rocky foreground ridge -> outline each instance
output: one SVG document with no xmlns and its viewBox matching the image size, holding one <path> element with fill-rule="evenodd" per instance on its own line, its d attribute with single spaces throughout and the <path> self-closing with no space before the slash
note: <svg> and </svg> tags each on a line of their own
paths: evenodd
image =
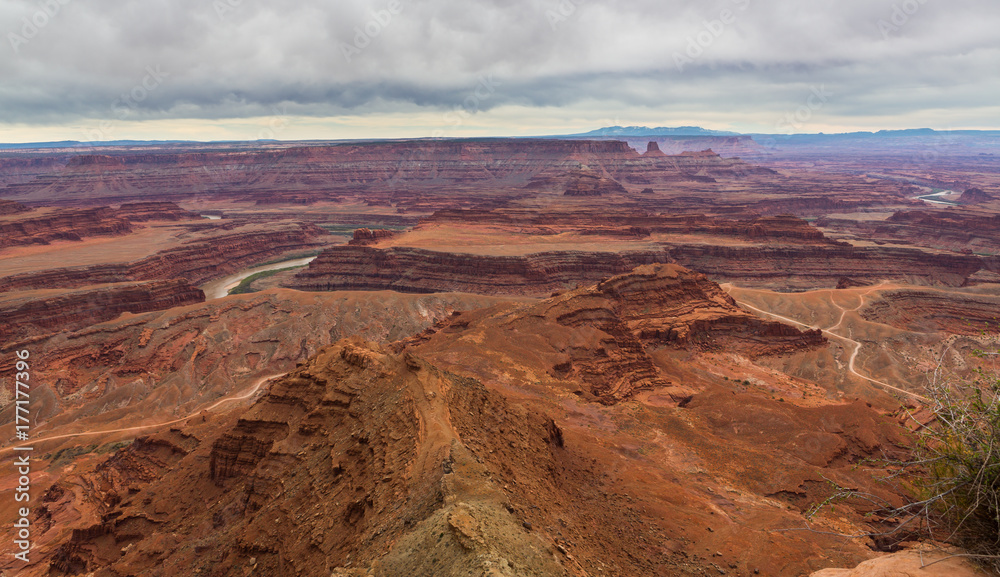
<svg viewBox="0 0 1000 577">
<path fill-rule="evenodd" d="M 27 575 L 241 575 L 326 576 L 593 575 L 801 574 L 833 564 L 855 564 L 871 555 L 864 546 L 815 532 L 773 532 L 803 523 L 802 501 L 834 481 L 895 500 L 851 463 L 900 443 L 895 419 L 859 402 L 807 408 L 699 381 L 683 399 L 669 407 L 629 401 L 636 392 L 621 385 L 597 386 L 590 377 L 617 370 L 633 373 L 626 380 L 663 388 L 660 360 L 641 362 L 642 355 L 661 347 L 743 346 L 759 354 L 819 345 L 823 337 L 748 317 L 705 277 L 676 266 L 653 266 L 536 303 L 507 303 L 453 317 L 417 337 L 384 347 L 352 337 L 326 348 L 269 387 L 268 394 L 234 419 L 208 412 L 119 449 L 74 486 L 70 480 L 45 488 L 38 524 L 48 528 L 46 553 Z M 68 534 L 44 519 L 68 518 L 80 493 L 96 505 L 97 515 Z M 865 512 L 838 506 L 837 527 L 860 522 Z"/>
</svg>

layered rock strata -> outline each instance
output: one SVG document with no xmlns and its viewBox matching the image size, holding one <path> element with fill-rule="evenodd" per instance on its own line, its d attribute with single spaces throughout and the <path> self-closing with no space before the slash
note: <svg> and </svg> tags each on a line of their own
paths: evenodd
<svg viewBox="0 0 1000 577">
<path fill-rule="evenodd" d="M 131 222 L 162 221 L 174 221 L 198 219 L 201 215 L 182 209 L 174 202 L 141 202 L 137 203 L 126 203 L 121 205 L 117 212 L 119 216 Z"/>
<path fill-rule="evenodd" d="M 342 246 L 329 248 L 286 285 L 301 290 L 393 290 L 401 292 L 468 292 L 491 295 L 542 295 L 629 271 L 638 265 L 675 262 L 721 281 L 734 281 L 757 285 L 775 284 L 790 288 L 835 287 L 844 276 L 864 283 L 887 279 L 905 279 L 920 283 L 959 286 L 984 266 L 983 260 L 973 255 L 935 254 L 913 249 L 891 248 L 863 248 L 841 245 L 772 246 L 768 245 L 734 246 L 699 244 L 681 245 L 665 244 L 662 249 L 616 253 L 606 252 L 551 252 L 514 256 L 493 256 L 432 251 L 406 247 L 381 248 L 354 246 Z"/>
<path fill-rule="evenodd" d="M 726 350 L 752 357 L 787 353 L 822 346 L 827 342 L 820 331 L 802 331 L 778 322 L 763 320 L 743 310 L 716 284 L 703 275 L 673 264 L 643 265 L 628 273 L 610 278 L 595 285 L 559 294 L 534 305 L 525 305 L 510 311 L 485 310 L 464 314 L 437 326 L 439 347 L 462 347 L 447 335 L 478 334 L 511 354 L 550 358 L 549 375 L 560 380 L 581 381 L 589 385 L 588 394 L 601 403 L 612 404 L 631 398 L 640 390 L 666 388 L 678 402 L 689 393 L 682 387 L 671 387 L 656 367 L 650 352 L 660 347 L 674 347 L 702 351 Z M 518 340 L 509 335 L 543 335 L 543 339 Z"/>
<path fill-rule="evenodd" d="M 381 240 L 391 238 L 397 234 L 395 230 L 361 228 L 354 231 L 352 240 L 347 244 L 358 246 L 363 246 L 377 243 Z"/>
<path fill-rule="evenodd" d="M 73 288 L 87 285 L 149 280 L 183 278 L 196 285 L 218 277 L 233 273 L 248 266 L 294 250 L 305 250 L 324 245 L 320 238 L 326 235 L 325 231 L 313 225 L 301 224 L 288 224 L 270 231 L 236 232 L 224 232 L 211 238 L 195 240 L 181 246 L 165 250 L 135 262 L 72 267 L 0 277 L 0 292 L 48 288 Z"/>
<path fill-rule="evenodd" d="M 344 290 L 392 290 L 411 293 L 464 292 L 488 295 L 543 295 L 629 271 L 639 265 L 671 261 L 666 251 L 641 251 L 621 253 L 553 252 L 514 256 L 487 256 L 439 252 L 406 247 L 382 249 L 362 246 L 340 246 L 327 249 L 305 269 L 299 272 L 287 286 L 301 290 L 323 291 Z"/>
<path fill-rule="evenodd" d="M 964 335 L 977 335 L 1000 332 L 1000 299 L 983 296 L 904 290 L 880 293 L 878 300 L 869 304 L 862 309 L 860 314 L 864 319 L 918 332 L 941 332 Z"/>
<path fill-rule="evenodd" d="M 21 213 L 30 211 L 30 208 L 20 203 L 13 201 L 2 199 L 0 199 L 0 216 Z"/>
<path fill-rule="evenodd" d="M 0 316 L 5 320 L 0 326 L 0 341 L 11 342 L 20 338 L 62 331 L 69 331 L 116 318 L 123 313 L 139 313 L 204 302 L 205 296 L 201 290 L 185 281 L 179 279 L 110 285 L 52 295 L 45 291 L 33 296 L 12 295 L 0 300 Z"/>
<path fill-rule="evenodd" d="M 131 223 L 111 208 L 104 207 L 88 209 L 64 209 L 37 216 L 32 216 L 0 222 L 0 249 L 12 246 L 46 244 L 58 240 L 69 240 L 80 241 L 83 237 L 96 236 L 125 235 L 133 231 Z"/>
</svg>

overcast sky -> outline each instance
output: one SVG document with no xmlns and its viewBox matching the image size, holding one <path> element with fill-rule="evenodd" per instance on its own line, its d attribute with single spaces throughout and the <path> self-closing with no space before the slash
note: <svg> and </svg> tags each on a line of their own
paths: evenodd
<svg viewBox="0 0 1000 577">
<path fill-rule="evenodd" d="M 701 126 L 714 129 L 782 133 L 923 127 L 1000 129 L 1000 1 L 989 0 L 429 0 L 0 0 L 0 142 L 178 138 L 199 140 L 277 138 L 281 139 L 556 134 L 579 132 L 610 125 Z"/>
</svg>

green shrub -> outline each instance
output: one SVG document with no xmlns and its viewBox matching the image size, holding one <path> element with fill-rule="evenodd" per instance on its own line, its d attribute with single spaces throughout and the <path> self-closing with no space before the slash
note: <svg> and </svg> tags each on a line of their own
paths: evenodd
<svg viewBox="0 0 1000 577">
<path fill-rule="evenodd" d="M 921 475 L 916 478 L 916 484 L 922 492 L 930 528 L 941 531 L 935 538 L 960 545 L 985 560 L 995 569 L 1000 570 L 1000 511 L 1000 380 L 984 377 L 980 372 L 980 378 L 970 382 L 955 384 L 932 384 L 927 391 L 931 402 L 928 407 L 934 416 L 934 421 L 918 431 L 917 459 L 913 462 Z"/>
</svg>

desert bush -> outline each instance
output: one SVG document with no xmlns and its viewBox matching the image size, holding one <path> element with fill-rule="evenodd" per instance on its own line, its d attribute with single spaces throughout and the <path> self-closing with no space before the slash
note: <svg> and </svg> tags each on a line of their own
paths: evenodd
<svg viewBox="0 0 1000 577">
<path fill-rule="evenodd" d="M 996 569 L 1000 571 L 1000 380 L 981 372 L 972 381 L 939 383 L 935 380 L 928 388 L 929 409 L 935 418 L 917 431 L 916 459 L 909 465 L 915 486 L 921 491 L 923 500 L 917 512 L 925 516 L 928 529 L 935 539 L 958 544 Z"/>
</svg>

